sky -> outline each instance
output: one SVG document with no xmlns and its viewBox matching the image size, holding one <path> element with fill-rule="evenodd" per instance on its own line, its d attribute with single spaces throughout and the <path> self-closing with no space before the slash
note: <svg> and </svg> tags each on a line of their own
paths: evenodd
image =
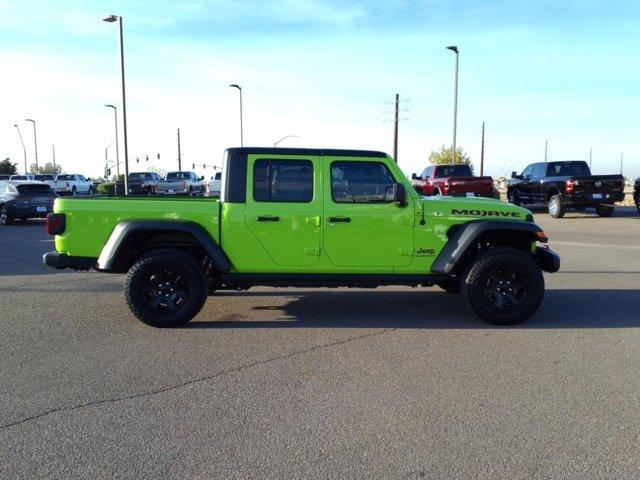
<svg viewBox="0 0 640 480">
<path fill-rule="evenodd" d="M 184 0 L 178 1 L 0 0 L 0 158 L 10 157 L 23 170 L 23 153 L 15 123 L 20 127 L 30 164 L 34 161 L 33 127 L 25 118 L 36 119 L 39 163 L 51 161 L 54 144 L 57 162 L 69 173 L 81 173 L 94 178 L 104 173 L 105 149 L 110 164 L 116 159 L 113 111 L 103 104 L 121 105 L 118 28 L 100 20 L 111 13 L 124 18 L 128 137 L 130 170 L 177 169 L 176 130 L 180 128 L 183 169 L 196 162 L 198 174 L 211 176 L 212 170 L 201 165 L 220 165 L 224 149 L 240 145 L 239 92 L 227 85 L 240 84 L 244 92 L 244 146 L 271 146 L 283 136 L 298 135 L 279 144 L 284 147 L 351 148 L 393 151 L 392 99 L 397 92 L 401 99 L 398 163 L 407 174 L 424 169 L 430 151 L 452 143 L 455 55 L 444 47 L 457 44 L 459 51 L 458 143 L 471 158 L 479 173 L 482 121 L 486 124 L 485 173 L 496 177 L 522 170 L 529 163 L 543 160 L 547 140 L 549 160 L 588 159 L 591 148 L 594 174 L 618 173 L 622 153 L 626 176 L 640 176 L 640 1 L 583 1 L 303 0 Z M 120 156 L 124 158 L 123 138 L 120 134 Z"/>
</svg>

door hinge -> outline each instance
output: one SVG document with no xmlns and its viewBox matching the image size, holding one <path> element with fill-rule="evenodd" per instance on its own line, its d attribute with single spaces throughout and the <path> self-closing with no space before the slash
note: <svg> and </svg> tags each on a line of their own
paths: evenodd
<svg viewBox="0 0 640 480">
<path fill-rule="evenodd" d="M 304 250 L 305 254 L 308 255 L 314 256 L 318 256 L 320 255 L 320 251 L 319 247 L 306 247 Z"/>
</svg>

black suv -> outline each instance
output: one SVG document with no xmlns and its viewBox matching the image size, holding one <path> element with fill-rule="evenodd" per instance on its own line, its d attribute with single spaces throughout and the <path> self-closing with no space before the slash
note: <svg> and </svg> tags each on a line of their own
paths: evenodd
<svg viewBox="0 0 640 480">
<path fill-rule="evenodd" d="M 57 196 L 50 186 L 41 182 L 23 181 L 9 180 L 11 181 L 0 181 L 0 225 L 10 225 L 15 218 L 23 220 L 30 218 L 45 218 L 53 209 L 53 204 L 54 200 Z"/>
<path fill-rule="evenodd" d="M 584 161 L 556 161 L 545 163 L 535 163 L 527 166 L 520 175 L 513 171 L 507 194 L 509 202 L 517 205 L 539 203 L 547 204 L 549 213 L 554 218 L 562 218 L 570 207 L 582 212 L 588 208 L 595 208 L 598 215 L 606 218 L 613 214 L 615 203 L 624 200 L 624 187 L 625 183 L 623 175 L 606 175 L 592 176 L 588 164 Z"/>
</svg>

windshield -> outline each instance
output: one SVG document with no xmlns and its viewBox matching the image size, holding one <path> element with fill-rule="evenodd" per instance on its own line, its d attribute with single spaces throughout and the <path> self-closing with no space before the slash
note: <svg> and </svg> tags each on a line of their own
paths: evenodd
<svg viewBox="0 0 640 480">
<path fill-rule="evenodd" d="M 435 178 L 460 177 L 468 177 L 473 176 L 472 170 L 469 165 L 445 165 L 441 166 L 437 166 Z"/>
<path fill-rule="evenodd" d="M 172 172 L 167 174 L 167 180 L 185 180 L 190 178 L 189 172 Z"/>
<path fill-rule="evenodd" d="M 25 184 L 23 185 L 19 185 L 16 187 L 19 194 L 30 195 L 53 195 L 53 192 L 50 186 L 45 184 Z"/>
</svg>

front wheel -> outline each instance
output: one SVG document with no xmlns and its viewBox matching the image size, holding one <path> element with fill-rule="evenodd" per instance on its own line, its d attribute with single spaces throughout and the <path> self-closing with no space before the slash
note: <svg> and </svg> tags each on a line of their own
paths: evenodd
<svg viewBox="0 0 640 480">
<path fill-rule="evenodd" d="M 610 217 L 613 215 L 614 211 L 614 207 L 602 205 L 597 205 L 596 208 L 596 212 L 598 216 L 603 217 Z"/>
<path fill-rule="evenodd" d="M 551 197 L 549 201 L 548 207 L 548 211 L 551 217 L 556 218 L 561 218 L 565 215 L 566 211 L 566 207 L 563 205 L 561 197 L 559 194 L 556 194 Z"/>
<path fill-rule="evenodd" d="M 521 251 L 510 248 L 496 248 L 481 254 L 466 270 L 462 284 L 462 292 L 470 307 L 479 318 L 495 325 L 515 325 L 529 318 L 538 308 L 544 296 L 544 279 L 540 268 L 531 256 Z"/>
<path fill-rule="evenodd" d="M 77 191 L 75 185 L 73 188 L 72 186 L 71 195 L 75 196 L 76 194 L 77 196 Z"/>
<path fill-rule="evenodd" d="M 179 250 L 171 249 L 160 249 L 145 253 L 131 268 L 126 276 L 125 287 L 125 295 L 127 303 L 131 311 L 138 319 L 147 324 L 156 327 L 175 327 L 185 324 L 198 314 L 205 303 L 209 289 L 208 282 L 203 269 L 199 262 L 192 256 Z"/>
</svg>

